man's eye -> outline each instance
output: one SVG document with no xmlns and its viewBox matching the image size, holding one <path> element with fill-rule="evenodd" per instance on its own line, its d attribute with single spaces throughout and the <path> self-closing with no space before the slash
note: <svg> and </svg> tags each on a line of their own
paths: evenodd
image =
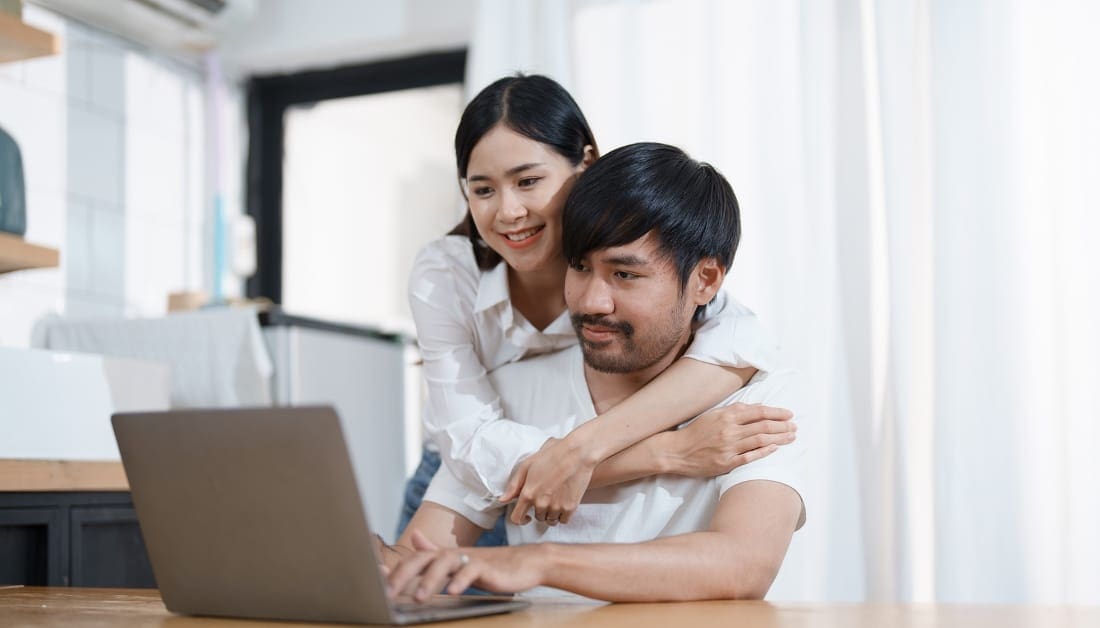
<svg viewBox="0 0 1100 628">
<path fill-rule="evenodd" d="M 635 279 L 639 277 L 638 275 L 625 271 L 615 271 L 614 276 L 620 279 L 629 280 Z"/>
<path fill-rule="evenodd" d="M 519 185 L 520 188 L 526 188 L 531 187 L 537 183 L 542 177 L 528 177 L 520 180 Z"/>
<path fill-rule="evenodd" d="M 582 262 L 576 261 L 571 261 L 568 266 L 573 270 L 579 272 L 586 272 L 587 270 L 586 266 Z"/>
</svg>

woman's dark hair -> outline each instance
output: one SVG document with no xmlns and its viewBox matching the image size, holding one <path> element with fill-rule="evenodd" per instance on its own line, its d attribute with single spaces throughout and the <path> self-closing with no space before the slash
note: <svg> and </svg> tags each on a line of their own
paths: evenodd
<svg viewBox="0 0 1100 628">
<path fill-rule="evenodd" d="M 557 82 L 545 76 L 518 74 L 497 80 L 481 91 L 465 108 L 455 135 L 455 151 L 460 185 L 466 177 L 471 153 L 478 142 L 499 122 L 519 134 L 551 147 L 575 166 L 583 160 L 586 146 L 591 146 L 598 156 L 597 144 L 581 110 L 569 93 Z M 466 235 L 470 240 L 479 269 L 486 270 L 493 268 L 501 261 L 501 257 L 481 239 L 469 209 L 465 217 L 448 235 Z"/>
<path fill-rule="evenodd" d="M 562 216 L 563 254 L 572 267 L 593 251 L 630 244 L 652 231 L 658 237 L 659 250 L 675 264 L 683 289 L 697 263 L 706 258 L 715 258 L 726 271 L 732 263 L 739 241 L 741 228 L 738 202 L 728 181 L 712 165 L 694 160 L 677 147 L 657 143 L 636 143 L 612 150 L 584 172 L 567 197 Z"/>
</svg>

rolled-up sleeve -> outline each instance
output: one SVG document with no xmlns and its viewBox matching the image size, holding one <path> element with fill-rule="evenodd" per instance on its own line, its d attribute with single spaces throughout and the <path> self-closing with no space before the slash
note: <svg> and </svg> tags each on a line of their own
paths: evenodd
<svg viewBox="0 0 1100 628">
<path fill-rule="evenodd" d="M 433 478 L 424 496 L 423 500 L 441 505 L 454 511 L 481 528 L 487 530 L 492 529 L 495 525 L 497 520 L 507 507 L 496 503 L 487 508 L 482 508 L 471 504 L 468 498 L 466 485 L 455 477 L 448 467 L 442 466 Z"/>
<path fill-rule="evenodd" d="M 503 492 L 512 470 L 522 459 L 539 450 L 549 436 L 538 428 L 508 420 L 503 416 L 499 395 L 492 385 L 488 373 L 476 348 L 477 332 L 473 322 L 473 299 L 463 297 L 460 281 L 476 281 L 476 277 L 464 276 L 462 270 L 436 251 L 427 249 L 418 256 L 410 276 L 409 293 L 410 308 L 416 325 L 427 391 L 423 420 L 428 435 L 439 448 L 443 462 L 469 490 L 468 501 L 485 510 L 496 505 L 495 498 Z"/>
<path fill-rule="evenodd" d="M 693 341 L 684 356 L 707 363 L 738 368 L 753 367 L 762 371 L 773 371 L 779 367 L 779 354 L 777 345 L 770 334 L 751 310 L 730 297 L 720 290 L 714 301 L 707 306 L 702 322 L 696 330 Z"/>
</svg>

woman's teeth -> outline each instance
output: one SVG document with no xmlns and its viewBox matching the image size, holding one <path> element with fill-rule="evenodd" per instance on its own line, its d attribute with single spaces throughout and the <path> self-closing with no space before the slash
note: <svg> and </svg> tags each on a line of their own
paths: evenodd
<svg viewBox="0 0 1100 628">
<path fill-rule="evenodd" d="M 521 241 L 533 235 L 541 229 L 541 227 L 538 227 L 520 232 L 515 233 L 505 234 L 505 237 L 514 242 Z"/>
</svg>

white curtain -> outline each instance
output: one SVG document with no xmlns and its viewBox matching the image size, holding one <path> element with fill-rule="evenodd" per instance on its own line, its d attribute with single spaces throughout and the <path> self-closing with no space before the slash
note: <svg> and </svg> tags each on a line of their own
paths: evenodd
<svg viewBox="0 0 1100 628">
<path fill-rule="evenodd" d="M 585 110 L 603 151 L 641 139 L 672 143 L 717 166 L 730 179 L 742 204 L 744 236 L 727 288 L 769 324 L 807 380 L 811 400 L 800 437 L 811 439 L 814 454 L 808 525 L 797 534 L 770 599 L 995 602 L 1100 603 L 1100 299 L 1100 203 L 1095 182 L 1100 172 L 1100 2 L 1076 1 L 982 0 L 576 0 L 479 3 L 468 74 L 470 94 L 508 71 L 544 72 L 565 83 Z"/>
</svg>

